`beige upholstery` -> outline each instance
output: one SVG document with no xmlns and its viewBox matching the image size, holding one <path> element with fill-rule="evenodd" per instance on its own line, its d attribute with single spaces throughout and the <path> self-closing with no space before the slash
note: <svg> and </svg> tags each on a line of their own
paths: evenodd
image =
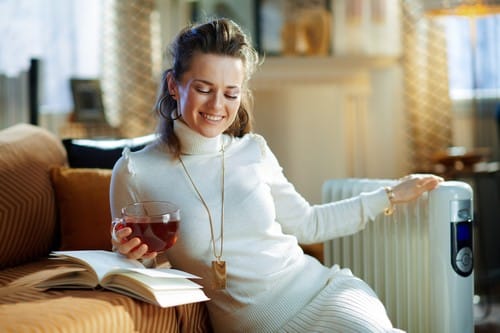
<svg viewBox="0 0 500 333">
<path fill-rule="evenodd" d="M 25 287 L 17 289 L 11 286 L 6 288 L 0 288 L 0 332 L 20 332 L 24 329 L 41 332 L 145 332 L 207 332 L 207 325 L 208 318 L 203 304 L 194 304 L 168 308 L 164 309 L 150 304 L 136 301 L 129 297 L 103 290 L 53 290 L 42 292 L 35 289 Z M 8 286 L 10 282 L 34 272 L 41 271 L 49 265 L 48 259 L 14 268 L 8 269 L 0 273 L 0 285 Z"/>
<path fill-rule="evenodd" d="M 48 132 L 36 127 L 25 124 L 19 124 L 0 132 L 0 269 L 28 262 L 47 254 L 53 245 L 56 219 L 54 194 L 48 172 L 49 168 L 53 165 L 65 165 L 66 157 L 64 148 L 59 140 Z"/>
<path fill-rule="evenodd" d="M 0 332 L 142 332 L 146 333 L 163 332 L 211 332 L 205 303 L 163 308 L 139 301 L 120 294 L 99 289 L 93 290 L 54 290 L 42 291 L 35 288 L 33 282 L 39 281 L 40 275 L 51 273 L 51 262 L 47 257 L 51 250 L 57 249 L 60 229 L 56 210 L 59 205 L 55 198 L 49 170 L 54 166 L 66 166 L 66 157 L 64 148 L 58 139 L 45 130 L 34 126 L 24 124 L 0 131 Z"/>
</svg>

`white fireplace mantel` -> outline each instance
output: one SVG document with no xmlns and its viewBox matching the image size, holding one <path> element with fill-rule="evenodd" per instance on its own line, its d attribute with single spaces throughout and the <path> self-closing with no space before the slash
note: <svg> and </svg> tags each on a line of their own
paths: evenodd
<svg viewBox="0 0 500 333">
<path fill-rule="evenodd" d="M 319 84 L 319 85 L 330 84 L 348 86 L 354 85 L 358 88 L 369 83 L 370 71 L 388 67 L 398 63 L 399 58 L 395 57 L 379 56 L 342 56 L 340 57 L 263 57 L 263 62 L 253 77 L 251 83 L 252 87 L 258 89 L 276 89 L 282 86 Z"/>
</svg>

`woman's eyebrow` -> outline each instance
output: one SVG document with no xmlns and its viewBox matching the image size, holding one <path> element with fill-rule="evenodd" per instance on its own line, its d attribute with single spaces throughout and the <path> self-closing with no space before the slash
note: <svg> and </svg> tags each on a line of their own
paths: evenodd
<svg viewBox="0 0 500 333">
<path fill-rule="evenodd" d="M 209 85 L 213 85 L 213 83 L 209 81 L 202 79 L 196 79 L 196 78 L 192 80 L 195 82 L 197 82 Z"/>
<path fill-rule="evenodd" d="M 197 82 L 212 86 L 215 85 L 211 82 L 203 79 L 195 79 L 192 81 Z M 238 89 L 241 87 L 238 85 L 229 85 L 224 88 L 228 89 Z"/>
</svg>

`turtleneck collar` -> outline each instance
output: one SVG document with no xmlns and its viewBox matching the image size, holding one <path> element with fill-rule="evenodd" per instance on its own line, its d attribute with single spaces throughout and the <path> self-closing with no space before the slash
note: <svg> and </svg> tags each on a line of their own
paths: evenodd
<svg viewBox="0 0 500 333">
<path fill-rule="evenodd" d="M 180 120 L 176 120 L 174 123 L 174 131 L 181 143 L 181 150 L 182 154 L 191 155 L 213 153 L 220 152 L 224 138 L 222 137 L 225 135 L 219 135 L 215 137 L 211 138 L 203 136 L 189 127 L 185 123 Z"/>
</svg>

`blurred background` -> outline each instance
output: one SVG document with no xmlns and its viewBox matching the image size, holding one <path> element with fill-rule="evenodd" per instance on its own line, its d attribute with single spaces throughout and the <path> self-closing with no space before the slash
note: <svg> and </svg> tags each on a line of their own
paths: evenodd
<svg viewBox="0 0 500 333">
<path fill-rule="evenodd" d="M 155 130 L 155 119 L 151 112 L 160 76 L 168 66 L 165 49 L 177 31 L 187 23 L 219 16 L 233 18 L 246 30 L 265 61 L 252 81 L 255 97 L 255 129 L 266 137 L 291 179 L 308 200 L 316 204 L 321 201 L 320 186 L 325 179 L 335 177 L 399 177 L 409 172 L 437 172 L 453 177 L 475 168 L 492 169 L 499 158 L 498 97 L 500 90 L 500 53 L 499 18 L 494 9 L 483 10 L 480 15 L 436 10 L 444 7 L 439 1 L 357 0 L 224 0 L 123 0 L 1 0 L 0 8 L 0 128 L 20 121 L 33 122 L 50 129 L 61 137 L 132 137 L 150 133 Z"/>
<path fill-rule="evenodd" d="M 264 135 L 283 167 L 286 175 L 311 204 L 321 203 L 321 186 L 326 179 L 352 177 L 397 178 L 412 172 L 434 172 L 448 179 L 464 180 L 473 186 L 476 215 L 477 294 L 489 295 L 499 293 L 500 247 L 495 239 L 500 233 L 498 162 L 500 158 L 499 142 L 500 96 L 500 21 L 498 1 L 338 0 L 102 0 L 0 0 L 0 129 L 23 121 L 47 128 L 62 138 L 126 138 L 146 135 L 155 131 L 156 119 L 152 111 L 161 74 L 169 65 L 165 49 L 179 29 L 191 22 L 222 16 L 232 18 L 246 30 L 265 61 L 251 82 L 255 98 L 255 131 Z"/>
</svg>

